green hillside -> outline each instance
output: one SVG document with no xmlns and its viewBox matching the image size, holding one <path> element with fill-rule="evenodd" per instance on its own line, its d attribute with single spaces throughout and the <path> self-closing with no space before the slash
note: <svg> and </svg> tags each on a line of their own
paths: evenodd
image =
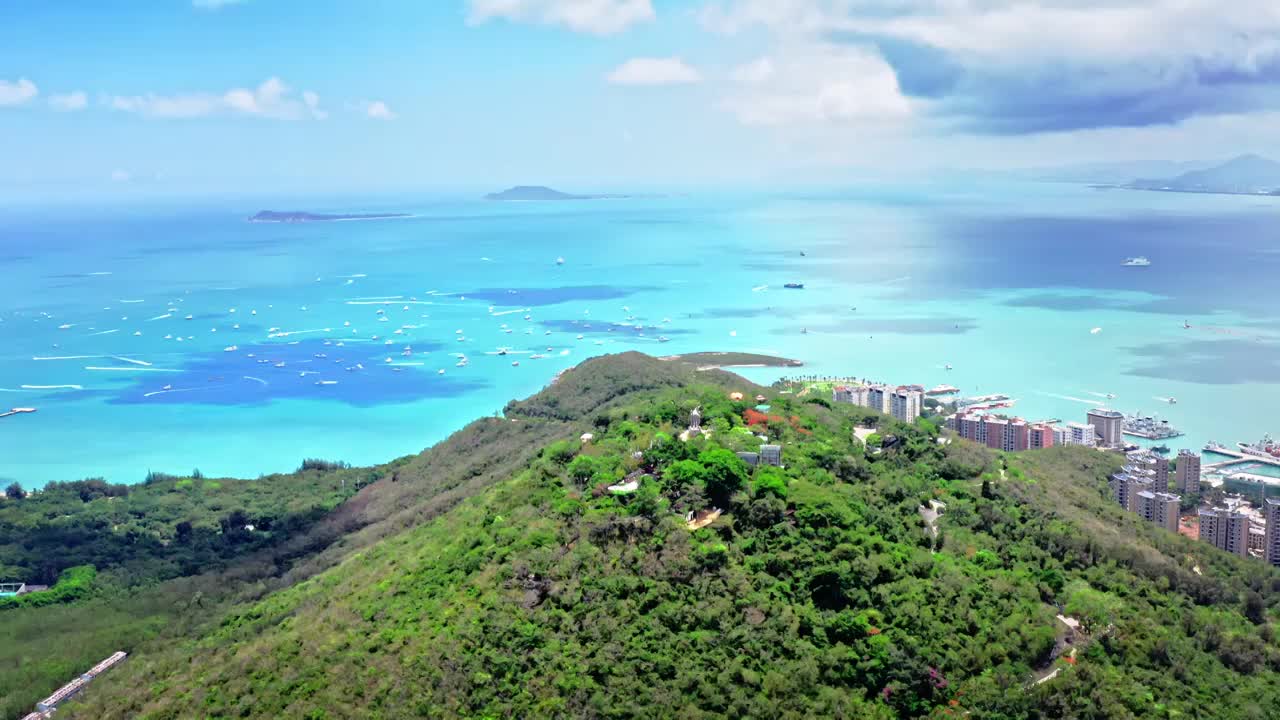
<svg viewBox="0 0 1280 720">
<path fill-rule="evenodd" d="M 707 717 L 1266 718 L 1280 705 L 1280 650 L 1274 630 L 1280 574 L 1150 526 L 1106 500 L 1106 477 L 1119 458 L 1079 447 L 1003 456 L 961 441 L 947 443 L 927 420 L 908 426 L 860 408 L 790 397 L 730 375 L 632 354 L 590 360 L 532 399 L 509 404 L 504 417 L 479 420 L 422 455 L 365 471 L 373 481 L 304 532 L 251 553 L 228 570 L 167 581 L 119 598 L 0 614 L 0 628 L 25 628 L 80 622 L 134 653 L 58 716 L 92 718 Z M 759 450 L 762 434 L 782 446 L 782 468 L 747 466 L 734 453 Z M 23 664 L 0 652 L 0 683 L 18 676 Z M 864 449 L 852 431 L 870 425 L 880 448 Z M 679 438 L 696 406 L 705 432 Z M 921 508 L 945 503 L 932 532 Z M 771 407 L 767 414 L 749 409 L 762 391 Z M 114 633 L 125 624 L 145 629 L 129 640 Z"/>
</svg>

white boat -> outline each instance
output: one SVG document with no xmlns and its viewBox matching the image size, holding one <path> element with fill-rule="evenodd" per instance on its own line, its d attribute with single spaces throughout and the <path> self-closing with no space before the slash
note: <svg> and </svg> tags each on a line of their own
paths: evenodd
<svg viewBox="0 0 1280 720">
<path fill-rule="evenodd" d="M 232 345 L 225 348 L 224 347 L 224 352 L 234 352 L 238 350 L 238 346 L 234 345 Z"/>
<path fill-rule="evenodd" d="M 1135 257 L 1127 258 L 1123 261 L 1122 265 L 1126 267 L 1146 267 L 1151 265 L 1150 260 L 1144 256 L 1137 256 Z"/>
<path fill-rule="evenodd" d="M 562 265 L 565 263 L 565 259 L 561 256 L 556 259 L 556 264 L 558 265 Z"/>
</svg>

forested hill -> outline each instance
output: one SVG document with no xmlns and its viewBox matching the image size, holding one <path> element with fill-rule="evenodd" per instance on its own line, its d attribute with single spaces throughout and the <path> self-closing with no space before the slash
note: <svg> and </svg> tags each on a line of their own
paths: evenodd
<svg viewBox="0 0 1280 720">
<path fill-rule="evenodd" d="M 1280 704 L 1280 649 L 1274 632 L 1277 573 L 1143 523 L 1105 500 L 1105 477 L 1119 462 L 1108 454 L 1074 447 L 1003 456 L 958 440 L 946 444 L 928 420 L 908 426 L 860 408 L 758 388 L 734 375 L 628 354 L 587 361 L 534 398 L 508 406 L 505 417 L 479 421 L 424 455 L 375 470 L 379 478 L 334 512 L 346 515 L 342 531 L 281 573 L 227 578 L 242 589 L 205 605 L 185 601 L 171 633 L 134 643 L 130 660 L 96 681 L 90 694 L 58 715 L 83 718 L 732 717 L 1265 718 Z M 735 453 L 759 451 L 763 436 L 781 446 L 783 467 L 749 466 Z M 704 433 L 685 431 L 696 406 Z M 732 398 L 765 394 L 768 408 Z M 874 426 L 865 448 L 853 431 Z"/>
</svg>

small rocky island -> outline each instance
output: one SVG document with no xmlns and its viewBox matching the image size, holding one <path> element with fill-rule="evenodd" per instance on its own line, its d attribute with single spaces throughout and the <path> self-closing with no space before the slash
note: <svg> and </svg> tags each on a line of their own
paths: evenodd
<svg viewBox="0 0 1280 720">
<path fill-rule="evenodd" d="M 614 194 L 591 194 L 585 195 L 565 193 L 545 186 L 515 186 L 502 191 L 485 195 L 485 200 L 504 201 L 555 201 L 578 200 L 607 199 L 624 199 L 631 196 Z"/>
<path fill-rule="evenodd" d="M 371 220 L 400 218 L 411 217 L 405 213 L 373 213 L 351 214 L 322 214 L 299 211 L 282 211 L 264 210 L 248 218 L 248 222 L 263 223 L 288 223 L 327 222 L 353 220 Z"/>
</svg>

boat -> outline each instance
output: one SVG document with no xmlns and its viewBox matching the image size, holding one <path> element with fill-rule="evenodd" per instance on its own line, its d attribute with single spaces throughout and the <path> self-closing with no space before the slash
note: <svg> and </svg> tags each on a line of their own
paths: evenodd
<svg viewBox="0 0 1280 720">
<path fill-rule="evenodd" d="M 656 339 L 661 343 L 665 343 L 670 341 L 669 337 L 664 336 L 660 336 Z"/>
<path fill-rule="evenodd" d="M 561 256 L 562 257 L 557 257 L 556 262 L 557 265 L 562 265 L 565 263 L 565 259 Z"/>
<path fill-rule="evenodd" d="M 1241 442 L 1237 443 L 1241 452 L 1258 457 L 1271 458 L 1280 458 L 1280 444 L 1276 443 L 1269 434 L 1265 434 L 1261 441 L 1252 444 Z"/>
<path fill-rule="evenodd" d="M 1170 451 L 1169 445 L 1162 444 L 1160 445 L 1156 445 L 1151 448 L 1152 451 L 1161 454 L 1168 454 Z"/>
<path fill-rule="evenodd" d="M 1152 265 L 1149 259 L 1143 256 L 1137 256 L 1135 257 L 1127 258 L 1123 261 L 1122 266 L 1129 267 L 1146 267 Z"/>
<path fill-rule="evenodd" d="M 783 288 L 792 289 L 804 289 L 804 283 L 798 283 L 792 282 L 790 283 L 785 283 Z"/>
<path fill-rule="evenodd" d="M 512 364 L 513 367 L 515 367 L 519 366 L 519 361 L 513 361 Z"/>
<path fill-rule="evenodd" d="M 1167 400 L 1169 404 L 1175 404 L 1177 403 L 1177 399 L 1173 397 L 1169 397 Z"/>
<path fill-rule="evenodd" d="M 952 370 L 954 367 L 950 364 L 945 364 L 944 369 L 948 371 Z"/>
<path fill-rule="evenodd" d="M 925 392 L 926 395 L 934 396 L 941 395 L 951 395 L 959 392 L 959 388 L 949 385 L 939 385 Z"/>
</svg>

